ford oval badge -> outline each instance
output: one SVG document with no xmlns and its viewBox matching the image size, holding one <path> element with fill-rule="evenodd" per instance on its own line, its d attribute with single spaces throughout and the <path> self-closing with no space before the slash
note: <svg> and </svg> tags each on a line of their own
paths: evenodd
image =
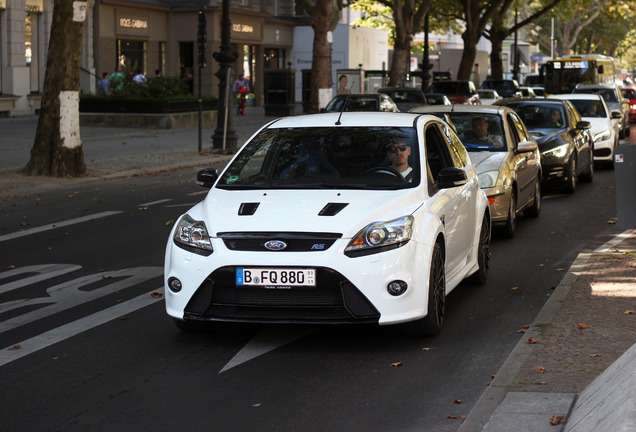
<svg viewBox="0 0 636 432">
<path fill-rule="evenodd" d="M 271 240 L 264 243 L 264 247 L 269 250 L 272 251 L 277 251 L 284 250 L 287 246 L 288 245 L 284 242 L 279 240 Z"/>
</svg>

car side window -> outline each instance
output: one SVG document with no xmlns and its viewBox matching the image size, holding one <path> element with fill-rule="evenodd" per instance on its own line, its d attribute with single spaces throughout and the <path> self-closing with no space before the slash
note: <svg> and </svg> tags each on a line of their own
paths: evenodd
<svg viewBox="0 0 636 432">
<path fill-rule="evenodd" d="M 452 127 L 447 124 L 439 124 L 443 135 L 446 140 L 450 150 L 451 157 L 455 166 L 463 168 L 467 165 L 468 156 L 465 148 L 461 141 L 455 133 L 452 128 Z"/>
<path fill-rule="evenodd" d="M 581 118 L 578 112 L 571 103 L 572 102 L 566 101 L 566 111 L 568 115 L 571 128 L 575 128 L 579 121 L 581 121 Z"/>
<path fill-rule="evenodd" d="M 516 130 L 518 134 L 519 141 L 528 140 L 530 140 L 529 135 L 522 121 L 517 115 L 516 113 L 510 113 L 510 118 L 513 123 Z"/>
<path fill-rule="evenodd" d="M 512 146 L 516 149 L 520 141 L 520 137 L 518 129 L 512 116 L 512 114 L 508 114 L 507 119 L 508 127 L 510 131 L 512 142 Z"/>
<path fill-rule="evenodd" d="M 431 123 L 426 127 L 425 134 L 426 160 L 429 177 L 429 184 L 436 182 L 440 171 L 445 168 L 455 166 L 454 162 L 450 154 L 449 145 L 445 139 L 436 123 Z M 435 193 L 435 187 L 430 187 L 429 192 L 431 195 Z"/>
</svg>

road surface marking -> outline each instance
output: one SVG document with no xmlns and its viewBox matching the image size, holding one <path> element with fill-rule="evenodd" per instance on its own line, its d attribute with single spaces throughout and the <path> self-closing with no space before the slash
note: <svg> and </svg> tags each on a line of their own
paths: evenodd
<svg viewBox="0 0 636 432">
<path fill-rule="evenodd" d="M 37 265 L 21 267 L 0 273 L 0 280 L 7 278 L 12 278 L 15 276 L 26 273 L 38 273 L 34 276 L 31 276 L 2 285 L 0 285 L 0 294 L 7 292 L 49 279 L 61 275 L 83 268 L 79 265 L 63 264 L 49 264 L 47 265 Z"/>
<path fill-rule="evenodd" d="M 161 199 L 163 200 L 159 200 L 151 202 L 140 204 L 139 203 L 138 207 L 146 207 L 154 205 L 172 201 L 172 199 Z"/>
<path fill-rule="evenodd" d="M 122 211 L 109 211 L 78 218 L 72 219 L 38 227 L 12 233 L 0 236 L 0 242 L 6 241 L 25 236 L 35 234 L 54 229 L 72 225 L 110 216 L 122 213 Z"/>
<path fill-rule="evenodd" d="M 147 306 L 163 300 L 163 286 L 154 290 L 125 302 L 121 303 L 88 316 L 56 328 L 34 337 L 14 344 L 1 350 L 0 351 L 0 367 L 13 361 L 21 358 L 74 336 L 108 322 Z M 162 294 L 161 296 L 152 295 L 153 292 L 158 292 Z"/>
<path fill-rule="evenodd" d="M 317 328 L 310 326 L 300 326 L 291 325 L 287 326 L 278 326 L 274 327 L 264 326 L 223 368 L 219 374 L 259 356 L 267 353 L 277 348 L 287 344 L 317 331 Z"/>
</svg>

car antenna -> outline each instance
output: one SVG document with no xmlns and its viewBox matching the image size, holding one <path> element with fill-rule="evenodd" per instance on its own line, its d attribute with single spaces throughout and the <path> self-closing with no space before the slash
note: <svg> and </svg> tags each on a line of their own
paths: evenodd
<svg viewBox="0 0 636 432">
<path fill-rule="evenodd" d="M 341 117 L 343 113 L 345 108 L 347 105 L 350 93 L 350 92 L 346 94 L 345 100 L 343 104 L 338 118 L 335 124 L 337 125 L 341 125 Z M 353 80 L 349 89 L 350 91 L 353 84 L 356 81 L 354 81 Z"/>
</svg>

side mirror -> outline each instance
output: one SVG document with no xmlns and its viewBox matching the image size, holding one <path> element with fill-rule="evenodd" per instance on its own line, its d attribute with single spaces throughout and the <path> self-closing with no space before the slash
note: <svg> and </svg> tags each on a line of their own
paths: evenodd
<svg viewBox="0 0 636 432">
<path fill-rule="evenodd" d="M 214 184 L 217 180 L 219 175 L 217 170 L 213 168 L 207 168 L 200 170 L 197 174 L 196 181 L 197 185 L 210 189 Z"/>
<path fill-rule="evenodd" d="M 611 114 L 611 118 L 614 119 L 620 119 L 622 118 L 622 114 L 618 111 L 612 111 Z"/>
<path fill-rule="evenodd" d="M 577 129 L 581 129 L 583 130 L 590 129 L 591 127 L 591 123 L 588 121 L 579 121 L 576 126 Z"/>
<path fill-rule="evenodd" d="M 440 171 L 438 175 L 436 184 L 438 188 L 443 189 L 456 187 L 461 186 L 467 183 L 468 179 L 467 175 L 465 171 L 459 168 L 453 167 L 449 168 L 445 168 Z"/>
<path fill-rule="evenodd" d="M 517 147 L 517 151 L 521 153 L 530 152 L 536 151 L 538 147 L 536 143 L 537 142 L 527 141 L 529 140 L 524 140 L 519 143 Z"/>
</svg>

